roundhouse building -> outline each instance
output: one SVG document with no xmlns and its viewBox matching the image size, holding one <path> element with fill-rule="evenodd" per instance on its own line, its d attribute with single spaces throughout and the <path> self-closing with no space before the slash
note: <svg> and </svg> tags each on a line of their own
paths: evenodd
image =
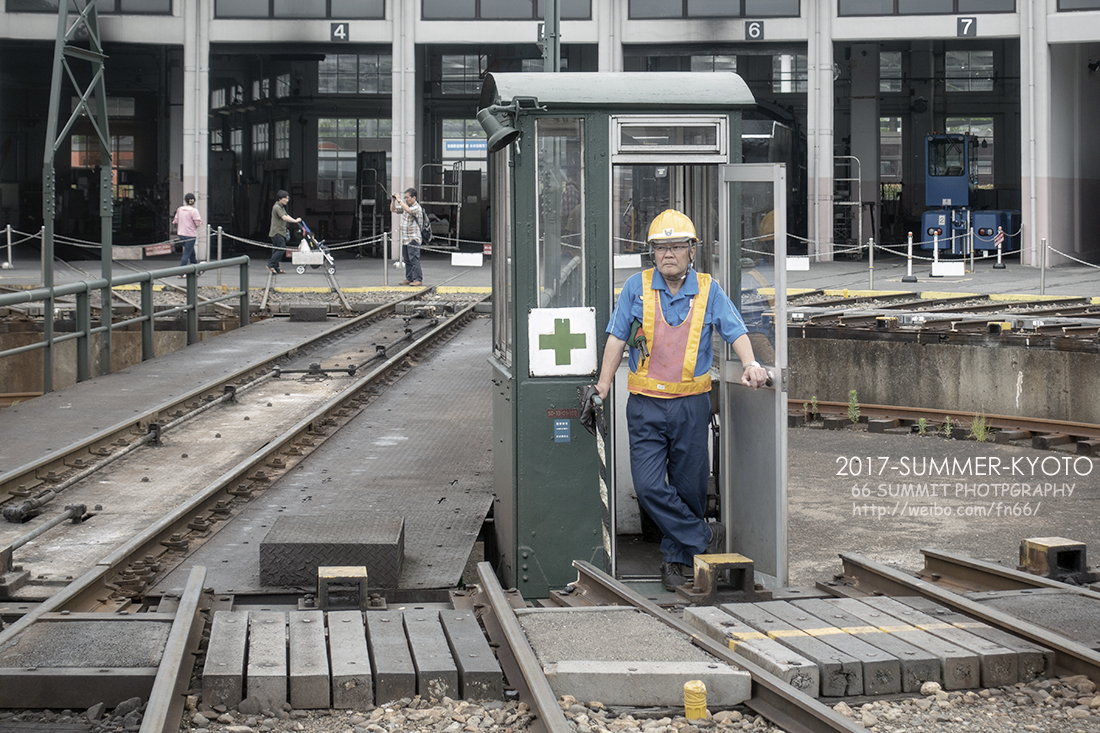
<svg viewBox="0 0 1100 733">
<path fill-rule="evenodd" d="M 1021 261 L 1035 266 L 1039 241 L 1087 262 L 1100 257 L 1100 0 L 560 0 L 560 72 L 627 71 L 737 72 L 747 81 L 761 107 L 745 127 L 745 155 L 788 161 L 791 170 L 792 246 L 824 260 L 843 255 L 862 239 L 897 244 L 918 227 L 924 207 L 924 137 L 933 132 L 965 132 L 977 140 L 977 206 L 1021 211 Z M 202 219 L 240 237 L 264 240 L 274 190 L 288 190 L 295 216 L 305 216 L 320 236 L 342 241 L 366 237 L 392 227 L 386 199 L 391 191 L 417 186 L 428 210 L 447 220 L 453 242 L 489 239 L 484 134 L 475 119 L 482 76 L 487 72 L 541 71 L 544 0 L 96 0 L 106 54 L 105 75 L 113 159 L 116 243 L 158 241 L 167 233 L 171 210 L 186 192 L 196 192 Z M 42 166 L 59 0 L 0 0 L 0 224 L 35 232 L 42 224 Z M 94 240 L 98 235 L 98 147 L 90 125 L 77 123 L 57 154 L 57 234 Z"/>
</svg>

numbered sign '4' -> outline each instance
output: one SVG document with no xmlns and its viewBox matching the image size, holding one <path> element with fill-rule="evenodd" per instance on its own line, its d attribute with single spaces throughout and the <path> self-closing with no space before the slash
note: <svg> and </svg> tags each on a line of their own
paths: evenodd
<svg viewBox="0 0 1100 733">
<path fill-rule="evenodd" d="M 330 41 L 335 42 L 346 42 L 350 41 L 349 23 L 343 22 L 335 22 L 330 24 Z"/>
</svg>

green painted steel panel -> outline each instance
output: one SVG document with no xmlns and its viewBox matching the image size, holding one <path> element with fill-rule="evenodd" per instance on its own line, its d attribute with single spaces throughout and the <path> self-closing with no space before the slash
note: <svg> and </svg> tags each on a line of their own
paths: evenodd
<svg viewBox="0 0 1100 733">
<path fill-rule="evenodd" d="M 578 72 L 556 74 L 534 73 L 506 73 L 486 75 L 479 103 L 481 109 L 493 104 L 508 103 L 517 97 L 534 98 L 542 105 L 577 106 L 597 106 L 609 114 L 640 107 L 656 110 L 671 108 L 681 110 L 701 108 L 718 110 L 755 105 L 755 99 L 742 77 L 732 73 L 630 72 Z"/>
</svg>

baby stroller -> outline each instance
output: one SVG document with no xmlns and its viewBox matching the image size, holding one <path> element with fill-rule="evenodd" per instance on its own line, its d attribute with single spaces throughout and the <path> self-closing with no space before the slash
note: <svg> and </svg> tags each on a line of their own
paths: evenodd
<svg viewBox="0 0 1100 733">
<path fill-rule="evenodd" d="M 336 270 L 334 260 L 323 240 L 318 241 L 304 220 L 300 225 L 302 230 L 302 238 L 298 250 L 292 254 L 292 260 L 298 274 L 304 274 L 307 265 L 314 269 L 325 266 L 329 274 L 334 274 Z"/>
</svg>

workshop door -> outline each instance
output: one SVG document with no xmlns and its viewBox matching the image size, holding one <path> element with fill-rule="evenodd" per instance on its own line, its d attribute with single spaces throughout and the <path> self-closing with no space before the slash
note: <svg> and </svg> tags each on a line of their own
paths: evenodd
<svg viewBox="0 0 1100 733">
<path fill-rule="evenodd" d="M 772 385 L 755 390 L 740 384 L 742 365 L 729 345 L 715 345 L 716 353 L 721 353 L 719 386 L 721 451 L 719 486 L 723 519 L 727 527 L 728 550 L 752 558 L 757 582 L 769 587 L 788 585 L 787 527 L 787 471 L 786 194 L 786 169 L 781 163 L 720 165 L 719 208 L 721 241 L 719 245 L 721 280 L 745 321 L 757 360 L 770 372 Z"/>
</svg>

